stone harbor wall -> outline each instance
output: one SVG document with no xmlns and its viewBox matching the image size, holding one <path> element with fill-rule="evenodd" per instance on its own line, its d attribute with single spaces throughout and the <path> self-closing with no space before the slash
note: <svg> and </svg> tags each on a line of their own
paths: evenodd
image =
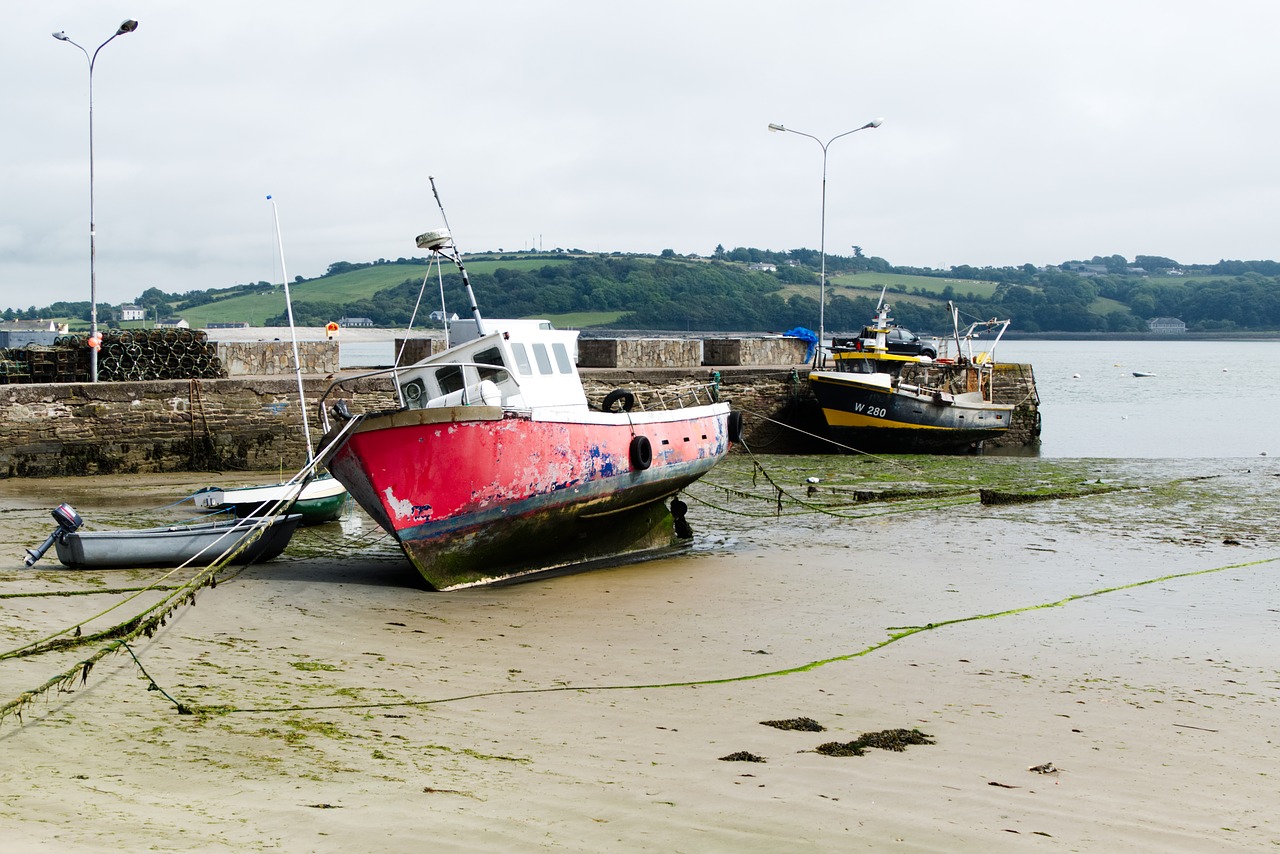
<svg viewBox="0 0 1280 854">
<path fill-rule="evenodd" d="M 809 345 L 800 339 L 780 337 L 750 337 L 744 338 L 676 339 L 642 338 L 580 338 L 578 344 L 578 365 L 583 368 L 620 369 L 727 367 L 785 366 L 805 364 Z"/>
<path fill-rule="evenodd" d="M 1038 442 L 1041 432 L 1041 420 L 1039 410 L 1039 400 L 1032 364 L 998 363 L 993 368 L 993 401 L 1001 403 L 1013 403 L 1015 407 L 1009 431 L 1002 437 L 989 443 L 996 446 L 1009 447 L 1029 446 Z"/>
<path fill-rule="evenodd" d="M 163 380 L 135 382 L 21 385 L 0 387 L 0 478 L 200 470 L 297 470 L 307 458 L 295 378 L 256 378 L 250 379 L 194 380 Z M 371 383 L 356 394 L 350 394 L 356 407 L 380 408 L 393 398 L 389 381 L 378 387 Z M 315 377 L 304 382 L 309 400 L 318 400 L 330 383 Z M 314 403 L 308 414 L 314 442 L 320 437 Z"/>
<path fill-rule="evenodd" d="M 297 470 L 307 457 L 290 343 L 252 348 L 264 353 L 255 370 L 275 369 L 275 375 L 198 380 L 158 380 L 99 383 L 49 383 L 0 386 L 0 477 L 48 476 L 214 470 Z M 582 374 L 589 401 L 598 408 L 607 393 L 620 387 L 634 392 L 639 408 L 650 408 L 724 400 L 743 415 L 746 446 L 757 453 L 825 453 L 832 447 L 821 440 L 826 425 L 807 384 L 808 366 L 796 365 L 706 367 L 691 363 L 703 356 L 701 340 L 657 339 L 623 347 L 611 339 L 585 339 L 579 343 L 608 342 L 598 353 L 620 362 L 637 361 L 645 352 L 666 364 L 655 367 L 583 367 Z M 317 404 L 328 391 L 327 408 L 343 398 L 355 413 L 395 407 L 397 402 L 389 375 L 348 379 L 334 388 L 330 376 L 310 376 L 304 380 L 313 444 L 322 438 Z M 997 364 L 992 382 L 995 400 L 1016 404 L 1011 432 L 994 445 L 1033 445 L 1039 437 L 1038 399 L 1031 365 Z M 318 369 L 333 374 L 329 342 L 311 342 L 307 350 Z M 726 350 L 724 358 L 755 359 L 751 346 Z M 803 356 L 803 342 L 784 342 L 782 355 Z"/>
<path fill-rule="evenodd" d="M 295 375 L 292 341 L 219 341 L 215 342 L 218 357 L 228 377 Z M 304 376 L 334 374 L 339 370 L 339 346 L 337 341 L 298 341 L 299 358 Z"/>
<path fill-rule="evenodd" d="M 580 338 L 578 342 L 578 366 L 585 368 L 695 368 L 703 365 L 703 341 L 698 339 L 620 338 Z"/>
<path fill-rule="evenodd" d="M 791 365 L 802 365 L 806 363 L 810 344 L 800 339 L 784 337 L 739 338 L 706 339 L 703 344 L 703 366 L 741 366 L 745 367 Z"/>
</svg>

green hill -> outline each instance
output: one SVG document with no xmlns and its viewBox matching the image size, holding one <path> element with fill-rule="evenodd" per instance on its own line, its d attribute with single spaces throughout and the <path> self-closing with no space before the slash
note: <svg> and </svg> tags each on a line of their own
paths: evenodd
<svg viewBox="0 0 1280 854">
<path fill-rule="evenodd" d="M 1014 332 L 1146 333 L 1148 317 L 1177 317 L 1195 332 L 1263 331 L 1280 329 L 1280 263 L 1269 261 L 1221 261 L 1212 265 L 1176 265 L 1168 259 L 1139 255 L 1146 266 L 1131 265 L 1120 255 L 1046 266 L 919 268 L 891 266 L 884 258 L 826 255 L 828 283 L 824 313 L 827 330 L 858 329 L 871 317 L 882 290 L 887 290 L 896 320 L 918 332 L 950 328 L 946 302 L 954 300 L 963 317 L 1011 317 Z M 817 327 L 821 253 L 802 249 L 786 252 L 718 247 L 714 257 L 680 256 L 669 250 L 657 255 L 564 253 L 477 254 L 466 259 L 480 307 L 490 317 L 547 317 L 566 327 L 605 326 L 654 330 L 784 331 L 795 326 Z M 417 306 L 420 318 L 438 307 L 437 270 L 421 261 L 334 262 L 326 275 L 290 285 L 298 324 L 320 325 L 345 316 L 367 317 L 384 328 L 403 327 Z M 150 288 L 133 301 L 146 307 L 149 315 L 178 315 L 197 327 L 219 322 L 282 323 L 285 307 L 282 286 L 261 282 L 178 295 Z M 39 310 L 4 311 L 6 319 L 72 318 L 72 328 L 81 331 L 88 316 L 88 303 L 58 302 Z M 462 315 L 467 304 L 457 272 L 448 265 L 441 271 L 448 307 Z M 99 322 L 110 322 L 110 312 L 102 305 Z"/>
<path fill-rule="evenodd" d="M 437 271 L 434 266 L 409 262 L 389 262 L 290 284 L 290 296 L 296 310 L 303 305 L 320 302 L 342 304 L 371 298 L 380 291 L 397 286 L 407 281 L 418 283 L 429 273 L 434 280 Z M 255 326 L 264 325 L 266 319 L 285 312 L 284 287 L 277 285 L 269 291 L 245 294 L 233 293 L 202 305 L 173 310 L 195 327 L 202 327 L 211 322 L 246 322 Z M 467 269 L 472 275 L 489 274 L 498 268 L 528 271 L 550 264 L 566 263 L 567 259 L 539 257 L 538 258 L 490 259 L 467 261 Z M 450 266 L 445 273 L 453 273 Z"/>
</svg>

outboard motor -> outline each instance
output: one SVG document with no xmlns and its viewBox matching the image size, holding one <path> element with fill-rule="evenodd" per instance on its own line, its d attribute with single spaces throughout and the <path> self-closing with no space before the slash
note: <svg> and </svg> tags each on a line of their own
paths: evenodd
<svg viewBox="0 0 1280 854">
<path fill-rule="evenodd" d="M 25 566 L 30 567 L 41 558 L 54 543 L 67 534 L 73 533 L 83 525 L 83 521 L 79 514 L 68 504 L 64 503 L 54 509 L 51 514 L 59 527 L 49 535 L 47 539 L 35 550 L 27 549 L 27 556 L 24 560 Z"/>
</svg>

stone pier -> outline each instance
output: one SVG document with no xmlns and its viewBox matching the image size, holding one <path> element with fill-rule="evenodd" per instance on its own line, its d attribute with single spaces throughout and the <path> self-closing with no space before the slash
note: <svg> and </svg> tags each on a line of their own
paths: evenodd
<svg viewBox="0 0 1280 854">
<path fill-rule="evenodd" d="M 219 379 L 0 385 L 0 478 L 212 470 L 297 470 L 307 456 L 289 343 L 261 342 L 258 350 L 219 351 L 227 366 L 270 374 Z M 615 387 L 674 397 L 713 384 L 719 397 L 744 414 L 746 444 L 762 453 L 826 453 L 822 417 L 807 385 L 806 342 L 782 338 L 733 339 L 582 339 L 579 362 L 589 399 L 596 405 Z M 1039 434 L 1038 399 L 1031 365 L 997 364 L 993 382 L 995 400 L 1016 403 L 1013 429 L 1001 444 L 1033 445 Z M 336 369 L 336 347 L 304 347 L 305 385 L 313 443 L 321 436 L 317 403 L 330 388 Z M 328 405 L 341 397 L 357 412 L 397 405 L 390 378 L 384 374 L 348 382 L 330 394 Z"/>
</svg>

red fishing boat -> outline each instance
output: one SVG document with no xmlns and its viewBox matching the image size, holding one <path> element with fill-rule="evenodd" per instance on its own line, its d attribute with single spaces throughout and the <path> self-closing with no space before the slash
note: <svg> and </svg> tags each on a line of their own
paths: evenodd
<svg viewBox="0 0 1280 854">
<path fill-rule="evenodd" d="M 400 404 L 395 409 L 352 415 L 342 401 L 330 410 L 337 418 L 321 443 L 328 468 L 372 518 L 395 538 L 428 583 L 439 590 L 482 584 L 549 570 L 630 559 L 670 546 L 689 530 L 677 492 L 709 471 L 738 437 L 740 417 L 707 386 L 654 405 L 622 389 L 611 393 L 595 408 L 589 405 L 576 364 L 577 331 L 555 330 L 546 321 L 482 319 L 467 274 L 446 230 L 420 235 L 417 246 L 449 258 L 460 270 L 471 304 L 475 336 L 404 368 L 392 369 Z"/>
</svg>

